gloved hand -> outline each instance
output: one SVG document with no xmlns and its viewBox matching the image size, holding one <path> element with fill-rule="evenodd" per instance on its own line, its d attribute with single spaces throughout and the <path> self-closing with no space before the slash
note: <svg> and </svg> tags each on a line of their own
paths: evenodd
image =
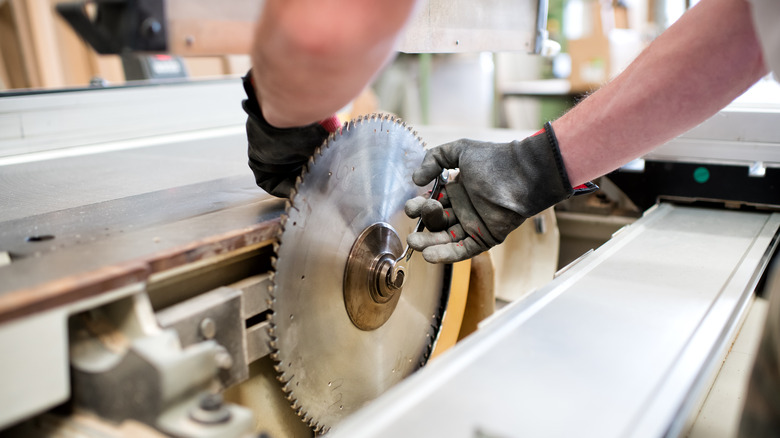
<svg viewBox="0 0 780 438">
<path fill-rule="evenodd" d="M 243 108 L 248 115 L 246 126 L 249 148 L 249 165 L 255 176 L 257 185 L 272 195 L 279 197 L 289 197 L 291 190 L 294 186 L 296 177 L 301 174 L 302 168 L 317 147 L 321 145 L 331 133 L 336 131 L 341 125 L 335 115 L 318 123 L 292 128 L 277 128 L 269 124 L 264 118 L 255 94 L 250 71 L 242 80 L 248 99 L 242 102 Z"/>
<path fill-rule="evenodd" d="M 510 232 L 522 224 L 524 220 L 575 194 L 586 194 L 599 188 L 591 183 L 578 187 L 576 191 L 571 187 L 552 127 L 548 122 L 544 129 L 522 141 L 513 141 L 509 143 L 491 143 L 462 139 L 430 149 L 413 176 L 413 181 L 420 186 L 427 185 L 445 169 L 460 168 L 460 173 L 447 184 L 438 200 L 416 197 L 405 204 L 405 213 L 412 218 L 421 217 L 428 230 L 410 234 L 407 239 L 409 245 L 431 263 L 460 261 L 474 256 L 502 242 Z"/>
</svg>

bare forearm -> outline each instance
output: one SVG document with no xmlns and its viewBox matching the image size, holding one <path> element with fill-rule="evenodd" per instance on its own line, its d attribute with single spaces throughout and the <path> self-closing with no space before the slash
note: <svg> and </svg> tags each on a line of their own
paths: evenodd
<svg viewBox="0 0 780 438">
<path fill-rule="evenodd" d="M 752 25 L 748 1 L 743 0 L 704 0 L 654 41 L 624 72 L 553 123 L 571 184 L 576 185 L 607 173 L 701 123 L 736 98 L 767 72 Z"/>
<path fill-rule="evenodd" d="M 390 1 L 386 0 L 368 2 L 361 0 L 268 0 L 256 30 L 252 59 L 255 87 L 264 116 L 268 122 L 277 127 L 299 126 L 324 119 L 351 101 L 371 80 L 393 53 L 396 36 L 411 12 L 415 0 Z"/>
</svg>

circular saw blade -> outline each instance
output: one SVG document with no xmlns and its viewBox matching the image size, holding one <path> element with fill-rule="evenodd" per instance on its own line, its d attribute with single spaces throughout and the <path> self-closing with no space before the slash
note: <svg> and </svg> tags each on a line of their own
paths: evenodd
<svg viewBox="0 0 780 438">
<path fill-rule="evenodd" d="M 449 287 L 447 278 L 450 266 L 428 264 L 417 252 L 408 263 L 408 279 L 389 318 L 374 329 L 360 329 L 350 319 L 345 304 L 344 282 L 346 266 L 352 247 L 364 231 L 373 225 L 389 226 L 403 243 L 417 224 L 403 213 L 405 201 L 430 190 L 413 185 L 412 174 L 424 157 L 423 144 L 414 131 L 393 117 L 374 115 L 352 121 L 328 139 L 310 160 L 287 207 L 278 246 L 272 290 L 270 336 L 278 377 L 294 409 L 315 431 L 323 432 L 419 368 L 426 362 L 438 334 Z"/>
</svg>

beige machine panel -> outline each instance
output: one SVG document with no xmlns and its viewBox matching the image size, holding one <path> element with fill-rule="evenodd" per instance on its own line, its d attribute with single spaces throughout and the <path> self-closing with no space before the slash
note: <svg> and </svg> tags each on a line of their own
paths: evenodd
<svg viewBox="0 0 780 438">
<path fill-rule="evenodd" d="M 409 53 L 440 53 L 494 51 L 520 51 L 538 53 L 546 36 L 547 0 L 525 0 L 521 1 L 499 0 L 421 0 L 399 42 L 398 50 Z M 265 2 L 253 0 L 236 0 L 229 2 L 216 2 L 212 0 L 167 0 L 166 5 L 166 16 L 169 26 L 169 52 L 185 55 L 207 55 L 227 53 L 248 53 L 251 47 L 252 30 Z"/>
</svg>

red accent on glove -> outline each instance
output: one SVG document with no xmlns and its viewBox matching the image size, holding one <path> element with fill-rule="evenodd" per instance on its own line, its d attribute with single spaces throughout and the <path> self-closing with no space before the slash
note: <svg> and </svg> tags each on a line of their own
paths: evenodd
<svg viewBox="0 0 780 438">
<path fill-rule="evenodd" d="M 533 137 L 534 137 L 541 134 L 545 133 L 545 129 L 543 128 L 541 129 L 532 135 L 530 136 Z"/>
<path fill-rule="evenodd" d="M 336 115 L 330 117 L 319 122 L 319 124 L 329 132 L 332 133 L 336 132 L 341 126 L 341 123 Z"/>
</svg>

